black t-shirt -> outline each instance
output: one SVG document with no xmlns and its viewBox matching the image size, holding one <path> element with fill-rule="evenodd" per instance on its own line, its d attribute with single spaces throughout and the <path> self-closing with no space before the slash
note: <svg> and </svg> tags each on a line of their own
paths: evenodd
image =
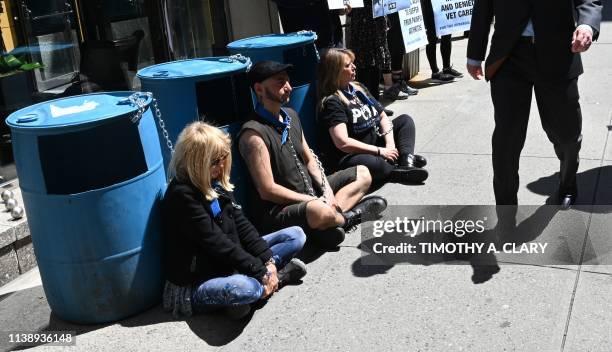
<svg viewBox="0 0 612 352">
<path fill-rule="evenodd" d="M 349 137 L 368 144 L 376 145 L 379 138 L 376 132 L 376 126 L 379 126 L 381 112 L 385 108 L 363 88 L 365 93 L 358 93 L 345 95 L 349 102 L 348 107 L 338 96 L 334 95 L 327 98 L 323 104 L 318 117 L 320 130 L 319 133 L 320 138 L 319 142 L 321 151 L 321 157 L 325 165 L 326 169 L 337 170 L 339 161 L 347 154 L 337 148 L 334 144 L 329 132 L 330 128 L 342 123 L 346 124 Z"/>
</svg>

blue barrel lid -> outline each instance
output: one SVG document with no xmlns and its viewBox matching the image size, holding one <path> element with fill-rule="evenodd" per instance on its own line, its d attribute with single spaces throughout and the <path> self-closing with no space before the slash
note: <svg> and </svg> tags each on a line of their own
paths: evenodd
<svg viewBox="0 0 612 352">
<path fill-rule="evenodd" d="M 139 70 L 137 74 L 140 79 L 158 79 L 162 80 L 188 78 L 202 76 L 211 79 L 221 76 L 227 75 L 228 73 L 245 71 L 249 69 L 251 65 L 250 59 L 240 55 L 234 55 L 223 57 L 213 57 L 174 61 L 150 66 Z"/>
<path fill-rule="evenodd" d="M 231 50 L 246 49 L 252 50 L 265 49 L 272 47 L 283 47 L 288 48 L 300 46 L 306 43 L 313 43 L 317 38 L 316 32 L 310 31 L 301 31 L 297 32 L 284 34 L 270 34 L 252 37 L 239 40 L 232 42 L 227 45 L 227 48 Z"/>
<path fill-rule="evenodd" d="M 7 125 L 13 129 L 32 130 L 57 129 L 83 125 L 98 124 L 105 120 L 126 115 L 134 115 L 137 110 L 136 106 L 128 102 L 127 98 L 136 92 L 105 92 L 74 96 L 39 103 L 19 110 L 9 115 L 6 120 Z M 144 101 L 147 106 L 152 102 L 152 95 L 143 95 Z"/>
</svg>

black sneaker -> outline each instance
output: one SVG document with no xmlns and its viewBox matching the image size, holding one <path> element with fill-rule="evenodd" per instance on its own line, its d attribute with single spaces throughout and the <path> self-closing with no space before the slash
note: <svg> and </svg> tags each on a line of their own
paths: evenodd
<svg viewBox="0 0 612 352">
<path fill-rule="evenodd" d="M 279 283 L 279 288 L 296 283 L 302 278 L 306 275 L 307 271 L 305 263 L 300 260 L 294 257 L 291 261 L 278 271 L 277 275 Z"/>
<path fill-rule="evenodd" d="M 409 95 L 417 95 L 418 93 L 418 89 L 410 87 L 404 80 L 400 80 L 399 83 L 402 92 L 403 92 Z"/>
<path fill-rule="evenodd" d="M 384 89 L 382 97 L 385 99 L 392 100 L 404 100 L 408 98 L 408 94 L 404 93 L 401 89 L 401 87 L 399 84 L 395 84 L 390 87 L 386 89 Z"/>
<path fill-rule="evenodd" d="M 435 82 L 442 83 L 450 82 L 454 80 L 454 76 L 439 71 L 435 73 L 432 73 L 431 80 L 431 81 Z"/>
<path fill-rule="evenodd" d="M 464 75 L 460 72 L 456 70 L 451 66 L 452 67 L 444 68 L 442 72 L 445 74 L 450 75 L 456 78 L 462 78 L 463 76 Z"/>
</svg>

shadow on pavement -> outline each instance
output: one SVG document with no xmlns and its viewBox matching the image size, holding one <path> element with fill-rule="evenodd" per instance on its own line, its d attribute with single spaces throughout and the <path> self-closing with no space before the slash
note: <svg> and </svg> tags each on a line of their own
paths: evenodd
<svg viewBox="0 0 612 352">
<path fill-rule="evenodd" d="M 78 336 L 117 324 L 126 327 L 148 326 L 168 322 L 184 320 L 195 335 L 211 346 L 223 346 L 238 337 L 249 323 L 255 311 L 263 307 L 267 301 L 262 301 L 254 306 L 250 314 L 241 320 L 231 320 L 221 313 L 200 314 L 184 319 L 174 319 L 171 313 L 165 312 L 162 307 L 158 305 L 146 311 L 120 321 L 103 324 L 89 325 L 83 325 L 75 324 L 65 321 L 53 314 L 48 305 L 42 287 L 37 287 L 15 292 L 7 296 L 0 304 L 2 315 L 0 319 L 0 331 L 8 332 L 8 331 L 32 333 L 41 332 L 75 332 L 78 344 Z M 43 343 L 33 344 L 9 344 L 9 340 L 0 341 L 0 351 L 10 351 L 27 349 L 36 346 L 43 345 Z"/>
<path fill-rule="evenodd" d="M 579 193 L 575 205 L 572 209 L 585 212 L 602 213 L 612 213 L 612 179 L 609 178 L 612 176 L 612 165 L 594 168 L 578 173 L 577 177 L 579 188 Z M 559 172 L 552 175 L 543 177 L 528 184 L 527 187 L 531 192 L 542 195 L 556 196 L 559 179 Z M 596 193 L 595 202 L 591 195 L 583 191 L 581 194 L 581 189 L 586 189 L 588 185 L 592 185 Z"/>
<path fill-rule="evenodd" d="M 416 248 L 432 243 L 438 245 L 445 245 L 451 243 L 464 245 L 478 243 L 482 243 L 484 248 L 488 248 L 492 244 L 499 248 L 506 244 L 510 246 L 517 246 L 534 241 L 541 236 L 560 210 L 557 206 L 543 205 L 538 207 L 532 214 L 517 224 L 517 207 L 505 207 L 485 206 L 495 212 L 498 220 L 495 226 L 479 234 L 467 235 L 459 237 L 439 231 L 422 232 L 414 236 L 397 232 L 385 232 L 382 237 L 365 239 L 358 247 L 362 250 L 363 255 L 352 264 L 353 275 L 357 277 L 368 277 L 385 274 L 394 266 L 398 264 L 424 265 L 447 264 L 470 264 L 473 269 L 472 281 L 476 284 L 488 281 L 492 276 L 500 271 L 498 260 L 510 263 L 521 263 L 536 260 L 536 265 L 540 261 L 559 261 L 562 265 L 575 260 L 577 253 L 568 253 L 557 249 L 567 247 L 562 239 L 546 234 L 545 239 L 554 242 L 551 257 L 539 258 L 533 258 L 517 255 L 498 254 L 485 252 L 464 254 L 432 253 L 418 250 L 414 253 L 378 254 L 374 252 L 374 245 L 381 243 L 385 246 L 396 247 L 412 245 Z M 468 219 L 475 219 L 474 214 L 479 212 L 478 208 L 483 206 L 457 206 L 458 210 L 451 218 L 453 222 Z M 578 246 L 577 251 L 581 251 L 583 246 Z M 582 236 L 587 236 L 585 231 Z"/>
</svg>

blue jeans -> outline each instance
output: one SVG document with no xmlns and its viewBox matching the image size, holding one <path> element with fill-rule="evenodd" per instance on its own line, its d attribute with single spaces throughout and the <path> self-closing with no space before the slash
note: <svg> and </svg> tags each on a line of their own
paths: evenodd
<svg viewBox="0 0 612 352">
<path fill-rule="evenodd" d="M 236 274 L 226 277 L 221 277 L 208 280 L 195 289 L 192 295 L 192 307 L 195 313 L 209 312 L 223 307 L 248 304 L 255 302 L 260 299 L 264 291 L 262 284 L 255 278 L 240 274 Z M 269 234 L 262 237 L 268 244 L 273 253 L 273 257 L 275 261 L 278 270 L 284 267 L 303 247 L 306 240 L 306 237 L 301 227 L 293 226 Z"/>
</svg>

